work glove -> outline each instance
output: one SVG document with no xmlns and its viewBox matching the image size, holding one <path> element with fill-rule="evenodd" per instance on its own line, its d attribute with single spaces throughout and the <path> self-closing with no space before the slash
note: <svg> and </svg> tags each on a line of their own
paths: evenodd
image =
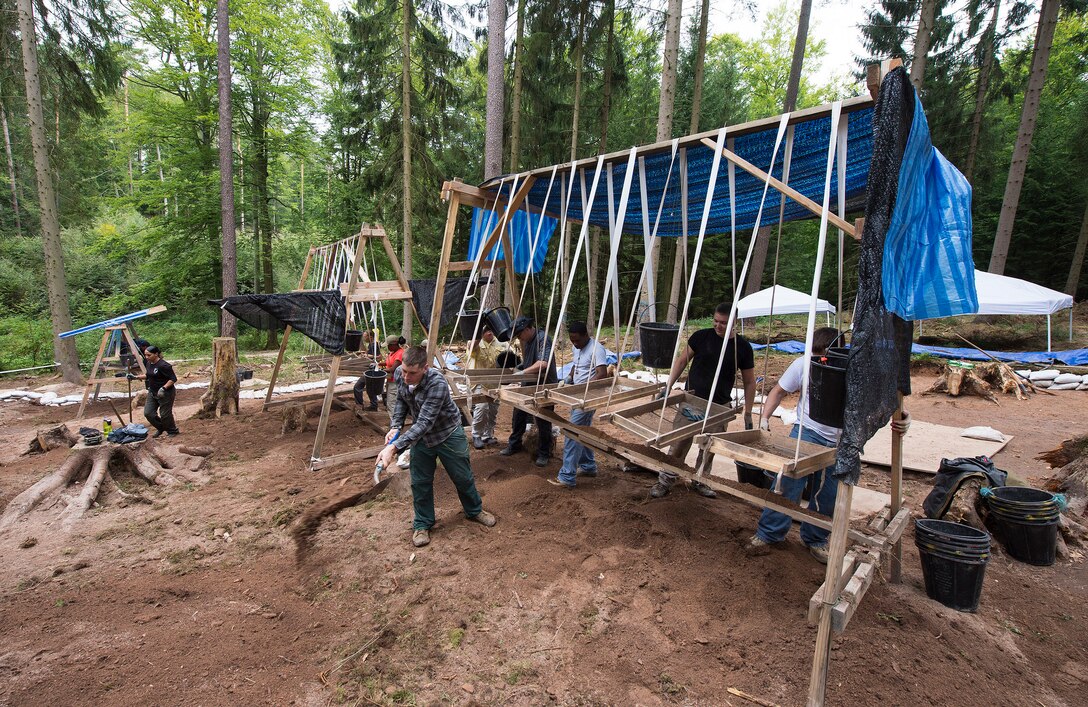
<svg viewBox="0 0 1088 707">
<path fill-rule="evenodd" d="M 167 389 L 164 387 L 158 390 L 155 394 L 155 399 L 161 400 L 165 398 L 167 394 Z"/>
<path fill-rule="evenodd" d="M 751 414 L 746 414 L 743 419 L 744 421 L 744 430 L 750 430 L 754 429 L 753 419 Z"/>
<path fill-rule="evenodd" d="M 667 396 L 667 389 L 662 389 L 654 396 L 654 400 L 659 401 L 665 399 Z"/>
<path fill-rule="evenodd" d="M 136 380 L 137 376 L 131 373 L 126 373 L 125 378 L 129 381 Z"/>
<path fill-rule="evenodd" d="M 761 417 L 759 425 L 760 430 L 768 432 L 770 431 L 770 426 L 769 419 Z"/>
</svg>

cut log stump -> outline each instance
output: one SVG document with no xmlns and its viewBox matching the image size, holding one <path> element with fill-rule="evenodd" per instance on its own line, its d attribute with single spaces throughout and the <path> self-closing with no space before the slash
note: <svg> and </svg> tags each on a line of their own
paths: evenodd
<svg viewBox="0 0 1088 707">
<path fill-rule="evenodd" d="M 80 441 L 80 436 L 72 432 L 63 423 L 50 428 L 43 428 L 36 431 L 35 438 L 31 440 L 24 455 L 40 454 L 61 447 L 71 448 Z"/>
<path fill-rule="evenodd" d="M 237 352 L 235 339 L 230 337 L 215 337 L 213 341 L 213 367 L 209 388 L 201 398 L 201 409 L 196 416 L 203 418 L 220 417 L 224 415 L 238 415 L 240 387 L 237 375 Z"/>
</svg>

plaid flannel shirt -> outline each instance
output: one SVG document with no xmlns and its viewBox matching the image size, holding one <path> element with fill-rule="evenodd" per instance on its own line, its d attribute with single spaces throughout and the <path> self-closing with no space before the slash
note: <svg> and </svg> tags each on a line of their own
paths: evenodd
<svg viewBox="0 0 1088 707">
<path fill-rule="evenodd" d="M 398 390 L 398 396 L 391 422 L 392 429 L 402 429 L 406 419 L 410 413 L 414 422 L 407 430 L 403 430 L 393 444 L 400 453 L 419 441 L 428 447 L 436 447 L 446 440 L 455 429 L 461 426 L 461 413 L 453 401 L 449 386 L 445 378 L 437 369 L 428 368 L 414 391 L 410 392 L 404 379 L 402 367 L 398 367 L 393 374 Z"/>
</svg>

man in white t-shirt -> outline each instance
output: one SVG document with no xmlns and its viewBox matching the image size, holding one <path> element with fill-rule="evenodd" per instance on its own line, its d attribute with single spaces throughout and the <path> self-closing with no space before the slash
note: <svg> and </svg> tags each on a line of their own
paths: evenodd
<svg viewBox="0 0 1088 707">
<path fill-rule="evenodd" d="M 795 503 L 799 503 L 806 484 L 812 479 L 808 509 L 827 516 L 832 516 L 836 500 L 838 484 L 831 476 L 834 464 L 802 478 L 781 477 L 780 494 Z M 749 541 L 745 549 L 752 555 L 767 555 L 773 545 L 784 540 L 792 524 L 791 516 L 769 509 L 763 509 L 755 535 Z M 796 409 L 797 421 L 789 436 L 827 447 L 837 447 L 842 430 L 816 422 L 808 416 L 808 390 L 803 390 Z M 801 390 L 803 381 L 804 361 L 804 356 L 792 362 L 772 390 L 761 408 L 760 428 L 769 432 L 769 419 L 786 395 Z M 827 530 L 802 522 L 800 528 L 801 539 L 815 559 L 826 564 L 829 534 Z M 834 328 L 826 327 L 815 330 L 813 338 L 813 355 L 822 355 L 840 338 L 840 332 Z M 903 421 L 892 423 L 893 430 L 900 435 L 905 434 L 910 423 L 909 415 L 905 413 Z"/>
<path fill-rule="evenodd" d="M 600 343 L 589 335 L 585 322 L 575 321 L 568 326 L 569 337 L 572 344 L 572 367 L 564 381 L 569 384 L 582 384 L 607 377 L 606 351 Z M 596 477 L 597 467 L 593 451 L 568 436 L 564 442 L 563 463 L 557 479 L 548 481 L 553 485 L 574 488 L 576 484 L 576 476 Z M 591 425 L 594 414 L 594 410 L 571 410 L 571 422 L 576 425 L 587 426 Z"/>
</svg>

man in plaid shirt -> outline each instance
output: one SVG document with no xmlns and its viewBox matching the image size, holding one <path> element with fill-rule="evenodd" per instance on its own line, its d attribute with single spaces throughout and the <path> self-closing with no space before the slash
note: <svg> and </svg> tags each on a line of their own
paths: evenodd
<svg viewBox="0 0 1088 707">
<path fill-rule="evenodd" d="M 449 385 L 440 372 L 428 367 L 428 355 L 425 348 L 416 346 L 405 352 L 401 365 L 393 372 L 398 394 L 392 416 L 391 427 L 385 438 L 386 446 L 378 456 L 378 463 L 388 468 L 397 455 L 411 447 L 410 475 L 414 509 L 413 546 L 422 547 L 430 543 L 429 531 L 435 522 L 433 483 L 437 460 L 441 461 L 456 488 L 466 517 L 487 527 L 493 527 L 497 521 L 494 515 L 482 509 L 482 501 L 476 488 L 470 464 L 468 445 L 461 423 L 461 413 L 453 401 Z M 409 413 L 414 421 L 408 429 L 401 430 Z"/>
</svg>

